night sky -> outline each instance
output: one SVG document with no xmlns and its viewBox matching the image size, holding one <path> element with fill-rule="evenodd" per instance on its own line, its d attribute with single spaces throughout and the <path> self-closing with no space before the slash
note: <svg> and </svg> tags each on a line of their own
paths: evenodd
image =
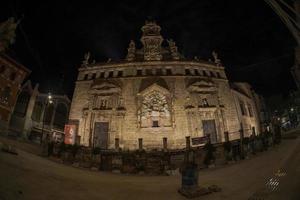
<svg viewBox="0 0 300 200">
<path fill-rule="evenodd" d="M 33 72 L 29 77 L 33 83 L 40 83 L 40 90 L 63 93 L 72 96 L 78 68 L 85 52 L 90 51 L 94 59 L 99 62 L 105 61 L 109 58 L 116 60 L 124 59 L 130 39 L 139 40 L 141 35 L 140 29 L 149 15 L 162 27 L 162 34 L 165 39 L 173 38 L 178 46 L 180 52 L 190 59 L 196 56 L 207 60 L 211 57 L 211 53 L 214 49 L 219 55 L 226 68 L 230 81 L 247 81 L 260 93 L 266 96 L 277 94 L 285 94 L 296 88 L 289 70 L 294 62 L 293 51 L 296 43 L 291 34 L 271 8 L 262 0 L 237 1 L 219 0 L 154 1 L 97 1 L 97 3 L 85 1 L 37 1 L 31 4 L 27 1 L 8 1 L 0 5 L 0 20 L 3 21 L 12 16 L 22 19 L 21 23 L 17 30 L 16 43 L 11 46 L 10 54 Z"/>
</svg>

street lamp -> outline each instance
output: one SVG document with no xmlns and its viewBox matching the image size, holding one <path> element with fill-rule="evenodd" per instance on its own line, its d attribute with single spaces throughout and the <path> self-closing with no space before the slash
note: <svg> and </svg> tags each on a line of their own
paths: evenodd
<svg viewBox="0 0 300 200">
<path fill-rule="evenodd" d="M 48 105 L 53 103 L 52 96 L 50 92 L 49 92 L 46 100 L 43 114 L 42 125 L 42 130 L 41 141 L 40 143 L 42 144 L 44 136 L 44 130 L 45 116 L 47 109 Z"/>
</svg>

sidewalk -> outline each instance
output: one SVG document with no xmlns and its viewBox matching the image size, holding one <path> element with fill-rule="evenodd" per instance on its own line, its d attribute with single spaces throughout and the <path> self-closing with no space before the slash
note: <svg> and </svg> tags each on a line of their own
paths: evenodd
<svg viewBox="0 0 300 200">
<path fill-rule="evenodd" d="M 50 161 L 39 156 L 19 150 L 19 155 L 15 156 L 0 152 L 0 199 L 21 199 L 38 200 L 43 199 L 47 200 L 60 199 L 66 200 L 107 199 L 115 200 L 128 199 L 147 199 L 152 200 L 160 199 L 164 200 L 169 199 L 175 200 L 186 199 L 177 193 L 181 183 L 181 176 L 177 174 L 172 176 L 145 176 L 117 174 L 104 172 L 83 170 Z M 222 188 L 222 192 L 216 193 L 198 198 L 206 200 L 242 200 L 247 199 L 259 189 L 265 186 L 267 181 L 287 160 L 299 146 L 300 142 L 300 136 L 296 139 L 291 139 L 283 140 L 281 145 L 270 149 L 269 151 L 260 153 L 248 160 L 243 160 L 231 165 L 226 165 L 220 168 L 199 170 L 199 184 L 203 186 L 207 186 L 215 184 Z M 23 149 L 32 150 L 37 147 L 29 147 L 25 144 L 15 141 L 16 145 L 20 145 Z M 4 141 L 1 136 L 0 141 Z"/>
</svg>

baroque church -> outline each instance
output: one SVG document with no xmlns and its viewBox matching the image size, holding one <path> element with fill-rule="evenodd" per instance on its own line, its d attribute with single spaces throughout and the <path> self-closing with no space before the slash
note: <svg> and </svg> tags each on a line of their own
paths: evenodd
<svg viewBox="0 0 300 200">
<path fill-rule="evenodd" d="M 179 51 L 173 39 L 166 40 L 167 47 L 163 45 L 164 39 L 160 33 L 161 27 L 153 21 L 147 21 L 141 29 L 142 33 L 140 40 L 142 48 L 138 49 L 134 40 L 130 41 L 126 58 L 118 62 L 108 61 L 104 63 L 90 62 L 90 56 L 88 52 L 79 70 L 69 115 L 69 124 L 76 125 L 76 133 L 81 145 L 106 149 L 120 148 L 125 149 L 136 149 L 142 146 L 146 149 L 157 149 L 165 147 L 172 149 L 180 149 L 185 147 L 187 138 L 192 141 L 191 146 L 202 145 L 200 138 L 209 138 L 212 143 L 217 143 L 240 138 L 241 129 L 245 137 L 261 132 L 260 106 L 259 97 L 247 83 L 229 83 L 224 68 L 217 54 L 213 52 L 213 61 L 207 61 L 196 59 L 186 59 Z"/>
</svg>

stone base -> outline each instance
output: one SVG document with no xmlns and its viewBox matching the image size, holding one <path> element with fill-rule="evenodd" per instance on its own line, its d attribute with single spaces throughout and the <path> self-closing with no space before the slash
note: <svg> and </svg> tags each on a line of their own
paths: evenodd
<svg viewBox="0 0 300 200">
<path fill-rule="evenodd" d="M 180 188 L 178 191 L 179 193 L 187 198 L 194 198 L 205 195 L 210 194 L 211 192 L 210 190 L 204 187 L 196 187 L 198 188 L 188 189 L 184 188 Z"/>
</svg>

